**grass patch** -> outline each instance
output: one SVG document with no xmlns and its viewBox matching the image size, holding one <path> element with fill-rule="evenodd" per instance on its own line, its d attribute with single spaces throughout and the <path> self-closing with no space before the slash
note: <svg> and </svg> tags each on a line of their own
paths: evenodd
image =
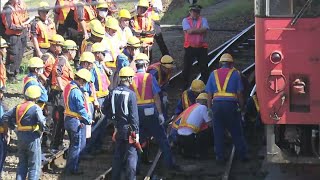
<svg viewBox="0 0 320 180">
<path fill-rule="evenodd" d="M 188 14 L 190 4 L 185 2 L 182 7 L 176 8 L 172 11 L 173 10 L 168 10 L 163 16 L 161 20 L 163 24 L 164 23 L 177 24 L 181 24 L 182 19 Z M 202 5 L 200 6 L 205 7 L 215 3 L 217 1 L 215 0 L 202 0 L 197 3 L 197 4 Z"/>
<path fill-rule="evenodd" d="M 248 12 L 253 11 L 254 6 L 252 1 L 246 0 L 238 0 L 233 3 L 231 3 L 224 8 L 216 11 L 214 16 L 210 16 L 206 18 L 210 21 L 214 21 L 219 19 L 223 17 L 231 18 L 245 14 L 250 13 Z"/>
</svg>

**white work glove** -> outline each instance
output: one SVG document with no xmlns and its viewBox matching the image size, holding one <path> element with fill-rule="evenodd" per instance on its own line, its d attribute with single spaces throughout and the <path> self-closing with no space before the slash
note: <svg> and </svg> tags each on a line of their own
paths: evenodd
<svg viewBox="0 0 320 180">
<path fill-rule="evenodd" d="M 162 100 L 164 105 L 167 106 L 168 102 L 169 104 L 168 97 L 169 96 L 163 96 Z"/>
<path fill-rule="evenodd" d="M 139 142 L 139 134 L 136 134 L 136 136 L 135 141 L 138 142 Z"/>
<path fill-rule="evenodd" d="M 159 124 L 162 125 L 164 124 L 165 120 L 165 119 L 163 115 L 164 114 L 159 114 L 158 118 L 159 120 Z"/>
</svg>

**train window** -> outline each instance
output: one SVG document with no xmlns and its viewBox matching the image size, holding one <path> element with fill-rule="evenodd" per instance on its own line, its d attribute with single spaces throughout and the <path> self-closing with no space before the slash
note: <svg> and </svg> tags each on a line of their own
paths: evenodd
<svg viewBox="0 0 320 180">
<path fill-rule="evenodd" d="M 298 14 L 301 10 L 302 8 L 303 10 L 304 5 L 306 5 L 306 9 L 305 10 L 301 16 L 302 17 L 316 17 L 320 16 L 320 2 L 319 0 L 315 0 L 307 2 L 309 1 L 307 0 L 295 0 L 294 5 L 294 14 Z M 308 3 L 310 4 L 305 4 Z"/>
<path fill-rule="evenodd" d="M 280 17 L 292 17 L 293 15 L 293 0 L 267 0 L 266 3 L 266 14 L 267 16 Z"/>
<path fill-rule="evenodd" d="M 255 0 L 255 15 L 258 16 L 265 16 L 266 14 L 266 6 L 265 8 L 266 3 L 265 0 Z"/>
</svg>

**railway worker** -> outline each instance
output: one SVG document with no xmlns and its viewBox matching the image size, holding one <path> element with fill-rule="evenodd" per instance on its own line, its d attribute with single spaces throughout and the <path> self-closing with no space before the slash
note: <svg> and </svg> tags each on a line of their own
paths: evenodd
<svg viewBox="0 0 320 180">
<path fill-rule="evenodd" d="M 109 14 L 109 10 L 108 9 L 109 7 L 107 2 L 103 0 L 100 1 L 98 1 L 98 3 L 96 7 L 97 17 L 97 18 L 101 23 L 104 27 L 105 26 L 106 20 L 107 19 L 110 17 L 113 17 L 107 14 Z"/>
<path fill-rule="evenodd" d="M 161 89 L 160 95 L 163 113 L 166 120 L 167 118 L 167 111 L 168 99 L 168 95 L 166 91 L 167 86 L 171 77 L 172 72 L 174 67 L 174 61 L 172 57 L 168 55 L 164 55 L 160 60 L 161 61 L 150 65 L 147 70 L 147 72 L 153 75 L 157 81 Z"/>
<path fill-rule="evenodd" d="M 5 29 L 4 36 L 3 38 L 5 38 L 9 45 L 8 49 L 7 47 L 8 52 L 7 56 L 6 65 L 7 76 L 9 81 L 16 83 L 17 81 L 16 75 L 19 73 L 19 70 L 23 55 L 25 47 L 25 43 L 21 40 L 26 37 L 24 37 L 27 30 L 27 24 L 23 23 L 21 15 L 17 9 L 17 0 L 9 0 L 4 6 L 2 12 L 6 12 L 2 14 L 2 21 L 4 25 Z"/>
<path fill-rule="evenodd" d="M 69 13 L 74 14 L 74 10 L 75 8 L 74 4 L 74 0 L 56 0 L 54 12 L 54 21 L 57 29 L 57 33 L 62 36 L 65 36 L 66 33 L 69 26 L 71 25 L 66 22 L 68 14 L 70 17 Z"/>
<path fill-rule="evenodd" d="M 207 103 L 208 97 L 208 93 L 200 93 L 196 99 L 196 103 L 190 106 L 177 118 L 180 121 L 177 132 L 178 134 L 178 140 L 179 148 L 183 150 L 183 155 L 187 157 L 194 157 L 198 155 L 202 157 L 206 156 L 210 139 L 210 133 L 211 129 L 207 127 L 210 122 L 211 124 L 211 118 L 208 114 Z"/>
<path fill-rule="evenodd" d="M 209 26 L 206 18 L 200 16 L 200 12 L 202 7 L 199 5 L 192 5 L 189 10 L 190 16 L 183 19 L 182 24 L 185 38 L 184 43 L 184 47 L 185 51 L 184 58 L 183 77 L 185 78 L 185 89 L 189 86 L 190 71 L 194 58 L 197 58 L 199 65 L 201 73 L 201 81 L 206 82 L 209 76 L 208 61 L 209 61 L 208 56 L 208 45 L 205 39 L 207 31 L 209 28 Z"/>
<path fill-rule="evenodd" d="M 188 89 L 184 91 L 183 92 L 174 113 L 174 116 L 170 119 L 175 120 L 172 122 L 172 126 L 169 137 L 170 141 L 175 142 L 176 142 L 177 130 L 179 126 L 179 123 L 175 122 L 179 119 L 177 117 L 185 110 L 190 106 L 196 103 L 196 98 L 197 98 L 199 94 L 203 92 L 205 88 L 205 84 L 200 80 L 193 80 L 191 84 L 191 89 Z"/>
<path fill-rule="evenodd" d="M 41 132 L 46 129 L 46 119 L 43 115 L 41 109 L 36 103 L 38 99 L 41 95 L 41 90 L 39 86 L 32 85 L 26 89 L 24 96 L 25 96 L 25 101 L 15 107 L 4 114 L 2 118 L 3 122 L 7 123 L 10 129 L 17 129 L 18 149 L 18 154 L 19 162 L 17 168 L 16 179 L 21 180 L 26 179 L 27 175 L 29 179 L 40 179 L 41 169 Z"/>
<path fill-rule="evenodd" d="M 125 169 L 126 173 L 126 179 L 131 180 L 135 180 L 136 178 L 137 152 L 136 148 L 134 144 L 136 142 L 139 142 L 139 119 L 138 112 L 136 95 L 133 91 L 129 89 L 130 84 L 132 84 L 135 73 L 133 69 L 129 67 L 124 67 L 119 71 L 120 80 L 120 84 L 116 88 L 112 90 L 106 98 L 103 104 L 102 108 L 102 112 L 110 119 L 112 118 L 115 122 L 116 133 L 115 134 L 115 147 L 114 154 L 112 162 L 112 180 L 120 180 L 121 171 Z M 129 136 L 135 136 L 133 144 L 129 143 Z"/>
<path fill-rule="evenodd" d="M 5 90 L 5 86 L 3 84 L 0 88 L 0 175 L 2 172 L 5 161 L 7 151 L 7 147 L 9 143 L 10 137 L 10 136 L 7 125 L 6 126 L 3 122 L 2 116 L 8 111 L 8 109 L 6 105 L 3 101 L 3 94 Z"/>
<path fill-rule="evenodd" d="M 135 74 L 134 79 L 130 87 L 130 89 L 134 91 L 137 97 L 138 110 L 140 123 L 140 133 L 141 137 L 140 142 L 143 144 L 149 136 L 153 136 L 159 145 L 164 155 L 164 159 L 168 168 L 173 168 L 175 165 L 173 161 L 172 155 L 169 144 L 163 124 L 164 124 L 165 120 L 163 113 L 162 114 L 161 102 L 159 94 L 161 91 L 156 79 L 150 74 L 146 72 L 147 67 L 149 60 L 148 55 L 141 53 L 136 57 L 135 63 L 136 62 L 137 73 Z M 146 155 L 144 159 L 147 159 Z"/>
<path fill-rule="evenodd" d="M 137 7 L 137 15 L 133 16 L 130 22 L 131 30 L 132 28 L 133 35 L 137 36 L 143 43 L 143 47 L 145 47 L 144 53 L 148 54 L 150 60 L 152 59 L 151 54 L 152 56 L 152 52 L 151 50 L 155 33 L 154 28 L 154 23 L 151 16 L 148 15 L 147 10 L 149 8 L 149 4 L 148 0 L 139 0 Z"/>
<path fill-rule="evenodd" d="M 79 157 L 80 153 L 86 145 L 86 134 L 85 125 L 91 125 L 92 121 L 88 113 L 89 109 L 88 104 L 84 96 L 84 92 L 82 90 L 86 83 L 88 83 L 91 79 L 91 74 L 88 70 L 83 68 L 76 72 L 74 80 L 67 84 L 63 92 L 63 95 L 65 108 L 64 115 L 65 113 L 64 126 L 67 131 L 70 141 L 68 156 L 66 164 L 66 168 L 65 170 L 66 174 L 77 175 L 83 174 L 83 172 L 79 171 Z"/>
<path fill-rule="evenodd" d="M 120 27 L 118 31 L 120 40 L 120 49 L 123 49 L 127 44 L 129 38 L 133 36 L 133 34 L 130 28 L 129 27 L 129 21 L 130 23 L 131 16 L 130 12 L 126 9 L 121 9 L 119 12 L 118 16 L 119 18 L 119 27 Z"/>
<path fill-rule="evenodd" d="M 6 75 L 6 69 L 5 64 L 7 55 L 7 51 L 8 45 L 6 41 L 6 40 L 1 37 L 0 38 L 0 86 L 2 87 L 6 87 L 7 76 Z"/>
<path fill-rule="evenodd" d="M 96 18 L 96 14 L 95 11 L 91 5 L 84 0 L 80 0 L 75 6 L 74 16 L 74 20 L 76 21 L 78 25 L 79 39 L 79 44 L 81 43 L 83 39 L 87 39 L 89 38 L 90 28 L 90 24 L 89 26 L 90 21 Z"/>
<path fill-rule="evenodd" d="M 120 53 L 120 43 L 119 39 L 117 35 L 117 32 L 119 28 L 119 25 L 118 20 L 112 17 L 111 17 L 106 20 L 105 27 L 106 32 L 105 35 L 106 36 L 102 42 L 107 48 L 108 51 L 110 52 L 111 58 L 108 58 L 105 64 L 106 64 L 107 67 L 112 69 L 113 70 L 117 69 L 116 68 L 117 62 L 116 63 L 117 57 Z"/>
<path fill-rule="evenodd" d="M 56 30 L 55 25 L 53 21 L 48 15 L 49 9 L 50 11 L 49 4 L 43 1 L 39 3 L 38 14 L 39 15 L 32 24 L 31 27 L 32 42 L 34 47 L 34 52 L 33 56 L 42 57 L 43 54 L 48 51 L 48 49 L 50 46 L 49 40 L 56 34 Z"/>
<path fill-rule="evenodd" d="M 54 121 L 54 129 L 52 147 L 53 151 L 59 149 L 62 145 L 64 130 L 63 122 L 64 116 L 63 112 L 64 110 L 64 106 L 62 97 L 62 93 L 66 86 L 68 84 L 74 79 L 74 75 L 73 70 L 69 62 L 70 61 L 74 60 L 78 48 L 75 42 L 71 40 L 66 40 L 62 47 L 62 55 L 58 56 L 58 60 L 52 71 L 51 92 L 53 108 L 52 117 Z"/>
<path fill-rule="evenodd" d="M 105 30 L 101 23 L 97 20 L 95 19 L 91 21 L 89 25 L 90 25 L 91 29 L 91 34 L 89 38 L 90 39 L 84 39 L 81 44 L 80 52 L 81 54 L 86 51 L 91 51 L 91 48 L 93 44 L 97 42 L 101 42 L 105 36 Z"/>
<path fill-rule="evenodd" d="M 208 107 L 212 109 L 214 117 L 214 143 L 216 155 L 216 160 L 220 163 L 224 163 L 225 159 L 224 154 L 224 133 L 226 128 L 231 134 L 236 150 L 236 155 L 243 161 L 247 160 L 247 149 L 245 140 L 243 134 L 241 124 L 241 109 L 243 109 L 243 98 L 242 93 L 243 87 L 238 69 L 237 71 L 233 66 L 233 59 L 231 55 L 226 53 L 220 57 L 221 68 L 215 70 L 211 73 L 206 86 L 206 91 L 209 95 Z"/>
</svg>

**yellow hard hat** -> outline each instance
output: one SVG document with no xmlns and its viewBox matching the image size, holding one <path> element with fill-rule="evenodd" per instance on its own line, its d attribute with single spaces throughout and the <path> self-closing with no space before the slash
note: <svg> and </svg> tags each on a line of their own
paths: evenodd
<svg viewBox="0 0 320 180">
<path fill-rule="evenodd" d="M 112 17 L 111 17 L 109 18 L 108 18 L 105 24 L 107 28 L 113 29 L 114 30 L 118 30 L 119 28 L 119 24 L 118 20 Z"/>
<path fill-rule="evenodd" d="M 92 46 L 91 52 L 92 50 L 93 54 L 95 52 L 105 52 L 106 50 L 105 46 L 101 43 L 97 42 L 99 43 L 94 43 Z"/>
<path fill-rule="evenodd" d="M 43 68 L 44 66 L 43 60 L 38 57 L 33 57 L 29 60 L 28 67 L 31 68 Z"/>
<path fill-rule="evenodd" d="M 135 75 L 135 74 L 134 70 L 130 67 L 123 67 L 119 72 L 119 77 L 131 77 Z"/>
<path fill-rule="evenodd" d="M 8 42 L 7 44 L 6 40 L 1 37 L 0 38 L 0 48 L 7 48 L 8 46 Z"/>
<path fill-rule="evenodd" d="M 46 2 L 42 1 L 39 3 L 39 7 L 38 10 L 41 11 L 49 11 L 50 9 L 49 4 Z"/>
<path fill-rule="evenodd" d="M 141 47 L 141 43 L 139 39 L 135 36 L 131 36 L 131 38 L 130 36 L 127 42 L 127 46 L 130 47 L 134 47 L 138 48 Z"/>
<path fill-rule="evenodd" d="M 41 88 L 39 86 L 35 85 L 30 85 L 32 86 L 29 86 L 26 90 L 24 95 L 28 98 L 32 99 L 36 99 L 40 97 L 41 95 Z"/>
<path fill-rule="evenodd" d="M 105 30 L 100 21 L 96 19 L 90 21 L 90 26 L 91 32 L 94 36 L 102 38 L 104 38 L 105 34 Z"/>
<path fill-rule="evenodd" d="M 147 54 L 143 53 L 139 53 L 135 58 L 134 60 L 144 60 L 149 61 L 149 58 Z"/>
<path fill-rule="evenodd" d="M 57 34 L 54 34 L 56 35 L 52 35 L 54 36 L 49 40 L 51 44 L 63 45 L 64 41 L 64 39 L 61 35 Z"/>
<path fill-rule="evenodd" d="M 121 9 L 119 12 L 119 18 L 124 18 L 131 19 L 131 15 L 129 11 L 126 9 Z"/>
<path fill-rule="evenodd" d="M 148 0 L 139 0 L 138 5 L 136 6 L 144 7 L 148 8 L 149 6 L 149 4 Z"/>
<path fill-rule="evenodd" d="M 208 94 L 206 93 L 200 93 L 196 99 L 197 100 L 202 100 L 200 99 L 204 100 L 208 100 Z"/>
<path fill-rule="evenodd" d="M 162 65 L 166 67 L 166 68 L 170 68 L 169 69 L 174 67 L 173 62 L 173 58 L 172 57 L 168 55 L 164 55 L 161 59 L 160 61 Z"/>
<path fill-rule="evenodd" d="M 65 41 L 64 41 L 63 45 L 63 49 L 72 50 L 77 50 L 78 48 L 77 44 L 72 40 L 67 40 Z"/>
<path fill-rule="evenodd" d="M 202 93 L 200 92 L 204 91 L 205 87 L 205 85 L 203 81 L 199 80 L 193 80 L 191 84 L 191 90 L 195 92 Z"/>
<path fill-rule="evenodd" d="M 108 9 L 109 7 L 108 3 L 104 0 L 99 0 L 98 3 L 99 4 L 95 7 L 98 9 Z"/>
<path fill-rule="evenodd" d="M 93 53 L 91 52 L 86 51 L 88 52 L 83 52 L 80 57 L 80 61 L 79 59 L 80 62 L 85 62 L 94 63 L 95 59 L 95 57 Z"/>
<path fill-rule="evenodd" d="M 82 79 L 83 79 L 88 82 L 91 80 L 91 75 L 90 71 L 84 68 L 83 68 L 79 70 L 74 74 L 77 76 Z"/>
<path fill-rule="evenodd" d="M 220 61 L 218 62 L 234 62 L 233 59 L 233 58 L 229 53 L 225 53 L 220 57 Z"/>
</svg>

